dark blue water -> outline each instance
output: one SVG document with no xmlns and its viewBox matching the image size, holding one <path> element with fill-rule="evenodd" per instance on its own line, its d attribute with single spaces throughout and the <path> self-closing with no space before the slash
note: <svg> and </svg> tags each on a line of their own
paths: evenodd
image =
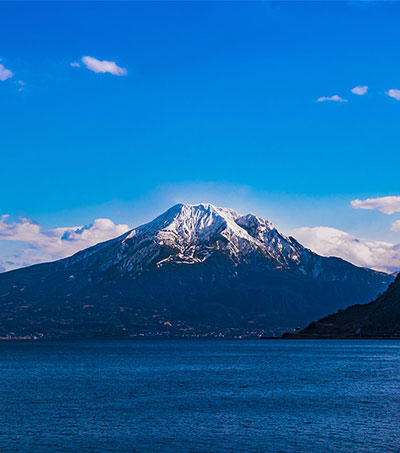
<svg viewBox="0 0 400 453">
<path fill-rule="evenodd" d="M 400 450 L 400 342 L 390 341 L 230 341 L 112 342 L 17 343 L 0 342 L 0 452 L 7 452 L 211 452 L 339 452 L 384 452 Z"/>
</svg>

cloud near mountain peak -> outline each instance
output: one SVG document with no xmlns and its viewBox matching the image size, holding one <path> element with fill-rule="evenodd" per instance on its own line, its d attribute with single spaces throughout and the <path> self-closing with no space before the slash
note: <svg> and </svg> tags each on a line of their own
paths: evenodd
<svg viewBox="0 0 400 453">
<path fill-rule="evenodd" d="M 15 221 L 10 221 L 9 215 L 0 216 L 0 241 L 12 241 L 24 244 L 23 248 L 12 253 L 12 256 L 0 256 L 0 267 L 4 270 L 8 270 L 32 264 L 60 259 L 71 255 L 81 250 L 101 242 L 117 237 L 129 230 L 129 226 L 125 224 L 116 224 L 110 219 L 105 218 L 99 219 L 95 219 L 93 223 L 87 226 L 69 227 L 64 227 L 46 230 L 37 223 L 27 218 L 22 217 Z"/>
<path fill-rule="evenodd" d="M 400 270 L 400 244 L 396 245 L 388 242 L 380 241 L 374 241 L 357 238 L 346 232 L 330 227 L 302 227 L 294 230 L 295 237 L 305 246 L 317 253 L 324 256 L 337 256 L 361 267 L 368 267 L 373 269 L 391 273 Z"/>
</svg>

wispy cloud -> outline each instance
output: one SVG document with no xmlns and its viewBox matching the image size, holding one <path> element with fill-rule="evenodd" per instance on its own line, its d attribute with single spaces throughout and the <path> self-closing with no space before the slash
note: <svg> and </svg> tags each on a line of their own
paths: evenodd
<svg viewBox="0 0 400 453">
<path fill-rule="evenodd" d="M 71 61 L 70 66 L 73 67 L 79 68 L 81 66 L 79 62 L 72 62 Z"/>
<path fill-rule="evenodd" d="M 13 77 L 14 75 L 14 74 L 11 70 L 7 69 L 4 65 L 0 63 L 0 81 L 4 81 Z"/>
<path fill-rule="evenodd" d="M 21 80 L 18 80 L 17 83 L 19 85 L 18 90 L 20 92 L 24 91 L 25 87 L 25 82 Z"/>
<path fill-rule="evenodd" d="M 388 96 L 393 98 L 397 100 L 400 100 L 400 90 L 398 89 L 391 89 L 386 92 L 386 93 Z"/>
<path fill-rule="evenodd" d="M 392 214 L 400 211 L 400 196 L 389 196 L 385 197 L 371 198 L 365 200 L 361 200 L 357 199 L 351 201 L 351 205 L 356 209 L 377 210 L 385 214 L 391 215 Z"/>
<path fill-rule="evenodd" d="M 400 220 L 398 220 L 394 222 L 391 226 L 391 231 L 396 232 L 400 232 Z"/>
<path fill-rule="evenodd" d="M 334 256 L 342 258 L 358 266 L 370 268 L 391 273 L 400 270 L 400 244 L 396 245 L 388 242 L 372 241 L 357 238 L 343 231 L 334 228 L 326 227 L 304 227 L 293 230 L 293 234 L 303 245 L 324 256 Z"/>
<path fill-rule="evenodd" d="M 324 102 L 328 101 L 339 102 L 348 102 L 347 99 L 345 99 L 341 97 L 338 95 L 334 95 L 329 97 L 324 96 L 317 99 L 317 102 Z"/>
<path fill-rule="evenodd" d="M 96 244 L 118 236 L 129 230 L 128 225 L 122 224 L 115 224 L 111 219 L 97 219 L 91 224 L 87 226 L 73 227 L 64 227 L 47 230 L 43 229 L 38 223 L 26 218 L 20 218 L 16 221 L 10 221 L 9 215 L 0 216 L 0 241 L 13 241 L 22 243 L 25 247 L 21 250 L 19 249 L 13 253 L 11 257 L 7 256 L 0 256 L 0 263 L 8 269 L 16 268 L 27 265 L 59 259 L 72 255 L 78 251 Z"/>
<path fill-rule="evenodd" d="M 368 86 L 356 86 L 350 91 L 354 94 L 362 96 L 366 94 L 368 90 Z"/>
<path fill-rule="evenodd" d="M 114 62 L 105 60 L 101 61 L 93 57 L 87 56 L 83 56 L 82 61 L 87 68 L 92 71 L 98 73 L 109 73 L 118 76 L 127 76 L 127 70 L 119 66 Z"/>
</svg>

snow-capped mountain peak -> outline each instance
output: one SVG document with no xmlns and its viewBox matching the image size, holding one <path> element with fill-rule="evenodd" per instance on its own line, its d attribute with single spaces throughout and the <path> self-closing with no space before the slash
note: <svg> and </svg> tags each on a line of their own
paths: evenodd
<svg viewBox="0 0 400 453">
<path fill-rule="evenodd" d="M 219 208 L 211 204 L 206 203 L 202 203 L 197 205 L 183 204 L 177 204 L 165 212 L 149 223 L 131 231 L 127 236 L 126 240 L 138 235 L 144 235 L 155 234 L 159 237 L 164 236 L 172 236 L 176 235 L 186 242 L 197 241 L 208 241 L 212 236 L 225 230 L 230 230 L 241 236 L 250 236 L 236 223 L 236 219 L 240 218 L 240 214 L 230 209 L 224 208 Z"/>
<path fill-rule="evenodd" d="M 63 261 L 68 268 L 78 262 L 88 269 L 96 266 L 103 271 L 113 268 L 117 274 L 133 278 L 154 267 L 161 267 L 172 264 L 186 265 L 207 262 L 212 258 L 223 259 L 234 267 L 251 264 L 258 268 L 279 269 L 287 269 L 316 278 L 329 278 L 330 272 L 326 272 L 327 259 L 320 256 L 305 248 L 293 238 L 281 234 L 271 222 L 252 214 L 243 215 L 231 209 L 218 207 L 208 203 L 193 204 L 177 204 L 150 222 L 134 229 L 115 239 L 83 251 Z M 347 278 L 343 272 L 332 276 L 333 279 Z"/>
<path fill-rule="evenodd" d="M 357 267 L 338 258 L 322 257 L 305 248 L 294 239 L 283 235 L 268 221 L 252 214 L 242 215 L 232 210 L 203 203 L 198 205 L 177 204 L 152 221 L 109 241 L 98 244 L 63 260 L 37 265 L 0 275 L 0 284 L 3 319 L 0 315 L 0 333 L 24 335 L 70 335 L 74 333 L 85 336 L 131 334 L 165 331 L 166 324 L 184 332 L 219 332 L 227 326 L 244 331 L 297 323 L 302 319 L 306 322 L 354 302 L 368 302 L 391 281 L 393 277 Z M 16 304 L 25 308 L 15 311 Z"/>
<path fill-rule="evenodd" d="M 205 261 L 216 253 L 222 254 L 236 265 L 257 258 L 261 258 L 268 261 L 268 265 L 274 267 L 290 267 L 298 264 L 305 249 L 295 241 L 279 233 L 271 222 L 251 214 L 243 215 L 231 209 L 218 207 L 208 203 L 201 203 L 196 205 L 186 204 L 178 204 L 172 207 L 152 221 L 130 231 L 119 238 L 111 241 L 118 250 L 113 252 L 113 259 L 103 259 L 102 269 L 112 266 L 120 266 L 122 272 L 139 272 L 151 265 L 163 266 L 169 263 L 192 264 Z M 90 250 L 91 256 L 96 250 Z M 104 247 L 100 243 L 99 248 Z"/>
</svg>

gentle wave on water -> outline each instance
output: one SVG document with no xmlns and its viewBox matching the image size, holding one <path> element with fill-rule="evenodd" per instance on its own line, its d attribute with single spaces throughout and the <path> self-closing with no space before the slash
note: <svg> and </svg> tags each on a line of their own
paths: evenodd
<svg viewBox="0 0 400 453">
<path fill-rule="evenodd" d="M 190 452 L 382 452 L 400 451 L 400 342 L 392 341 L 209 341 L 106 341 L 46 343 L 36 342 L 0 342 L 0 451 L 9 452 Z"/>
</svg>

